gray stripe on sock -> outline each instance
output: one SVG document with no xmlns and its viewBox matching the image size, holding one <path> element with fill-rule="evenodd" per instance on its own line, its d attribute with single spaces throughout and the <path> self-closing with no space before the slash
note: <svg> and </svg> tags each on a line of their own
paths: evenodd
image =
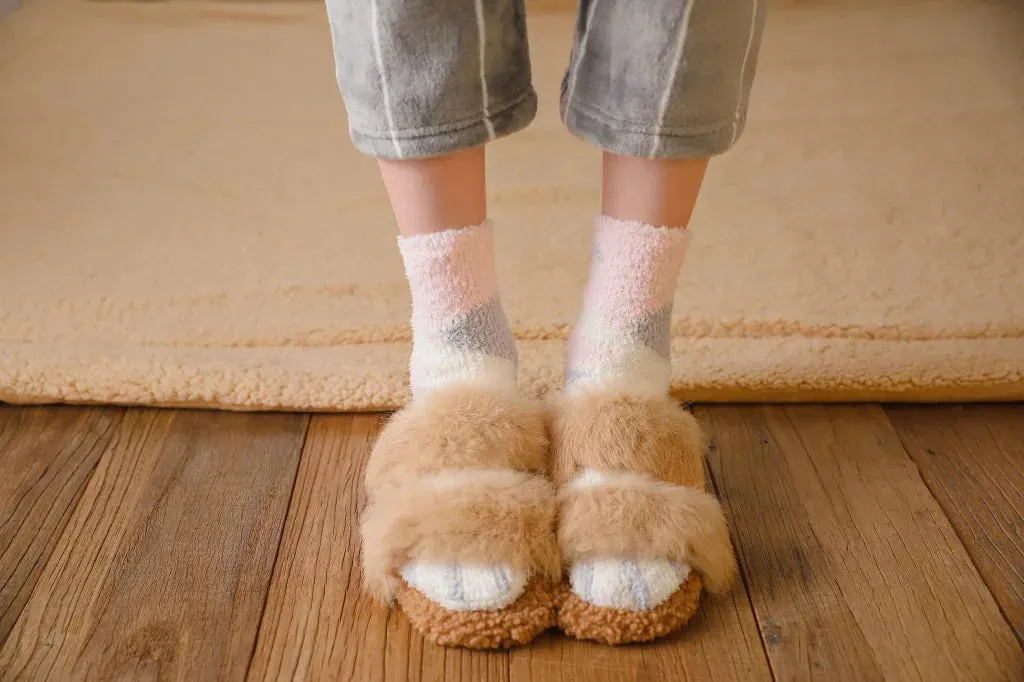
<svg viewBox="0 0 1024 682">
<path fill-rule="evenodd" d="M 456 320 L 441 333 L 441 340 L 443 344 L 469 352 L 477 352 L 503 358 L 515 364 L 517 357 L 514 339 L 508 326 L 506 317 L 498 297 L 492 297 L 477 308 Z"/>
<path fill-rule="evenodd" d="M 457 563 L 448 567 L 447 574 L 447 578 L 451 591 L 451 598 L 453 602 L 465 605 L 465 600 L 464 591 L 462 581 L 462 575 L 461 568 Z"/>
<path fill-rule="evenodd" d="M 499 589 L 506 595 L 511 589 L 510 580 L 510 576 L 507 568 L 503 566 L 493 568 L 493 570 Z"/>
<path fill-rule="evenodd" d="M 570 367 L 565 370 L 564 383 L 567 386 L 584 380 L 593 378 L 593 375 L 589 372 L 579 369 Z"/>
<path fill-rule="evenodd" d="M 646 585 L 637 565 L 634 561 L 624 561 L 622 564 L 627 574 L 630 585 L 630 588 L 639 609 L 646 610 L 649 608 L 650 599 Z"/>
<path fill-rule="evenodd" d="M 670 358 L 670 331 L 672 308 L 671 303 L 635 321 L 631 332 L 639 341 L 665 359 Z"/>
<path fill-rule="evenodd" d="M 594 573 L 593 564 L 588 561 L 584 561 L 581 565 L 578 574 L 579 579 L 577 584 L 574 586 L 577 594 L 581 598 L 585 601 L 592 602 L 594 590 Z"/>
</svg>

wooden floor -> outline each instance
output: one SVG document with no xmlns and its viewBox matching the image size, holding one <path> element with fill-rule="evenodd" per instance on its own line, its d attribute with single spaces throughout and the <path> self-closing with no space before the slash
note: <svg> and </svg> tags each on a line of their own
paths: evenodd
<svg viewBox="0 0 1024 682">
<path fill-rule="evenodd" d="M 359 475 L 381 420 L 375 415 L 260 414 L 96 407 L 0 408 L 0 680 L 455 680 L 478 681 L 767 680 L 1024 680 L 1024 406 L 861 406 L 716 406 L 696 409 L 714 439 L 708 458 L 716 489 L 731 519 L 744 579 L 728 596 L 706 601 L 686 632 L 658 644 L 610 649 L 549 633 L 530 646 L 510 652 L 448 651 L 422 642 L 402 615 L 373 603 L 359 592 L 357 517 L 364 502 Z"/>
</svg>

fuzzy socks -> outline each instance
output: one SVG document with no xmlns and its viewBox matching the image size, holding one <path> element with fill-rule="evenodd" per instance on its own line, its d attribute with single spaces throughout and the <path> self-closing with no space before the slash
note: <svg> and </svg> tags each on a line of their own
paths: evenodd
<svg viewBox="0 0 1024 682">
<path fill-rule="evenodd" d="M 593 388 L 622 390 L 637 393 L 663 395 L 668 391 L 670 376 L 669 341 L 671 316 L 676 283 L 688 241 L 688 233 L 682 229 L 655 227 L 638 222 L 618 220 L 602 215 L 597 220 L 589 275 L 580 316 L 569 342 L 566 373 L 566 390 Z"/>
<path fill-rule="evenodd" d="M 670 325 L 674 294 L 689 235 L 684 229 L 657 227 L 637 222 L 619 220 L 602 215 L 597 219 L 591 265 L 580 318 L 569 341 L 565 384 L 567 392 L 602 390 L 664 396 L 670 384 Z M 574 593 L 586 602 L 606 608 L 641 610 L 651 609 L 669 597 L 685 581 L 690 568 L 664 560 L 638 560 L 610 557 L 576 562 L 570 569 L 570 584 Z M 584 470 L 569 485 L 583 488 L 611 480 L 619 474 Z"/>
<path fill-rule="evenodd" d="M 480 225 L 409 237 L 399 237 L 398 242 L 412 296 L 413 351 L 410 363 L 410 383 L 414 397 L 456 382 L 467 382 L 495 388 L 515 389 L 517 357 L 514 341 L 498 296 L 494 262 L 492 226 L 487 220 Z"/>
<path fill-rule="evenodd" d="M 658 227 L 600 216 L 597 221 L 591 267 L 580 318 L 569 341 L 565 390 L 570 393 L 596 390 L 660 396 L 666 394 L 670 379 L 669 340 L 673 296 L 689 236 L 684 230 Z M 398 240 L 412 295 L 413 351 L 409 370 L 414 400 L 453 383 L 470 383 L 500 390 L 516 391 L 516 350 L 498 295 L 494 269 L 492 229 L 488 223 Z M 690 568 L 665 560 L 604 557 L 576 562 L 569 570 L 571 590 L 581 599 L 596 606 L 632 610 L 652 609 L 673 594 L 687 577 Z M 417 562 L 406 565 L 401 572 L 404 580 L 435 602 L 450 610 L 498 610 L 514 602 L 523 591 L 528 577 L 499 565 L 467 565 Z M 583 487 L 599 485 L 621 474 L 584 470 L 568 486 Z"/>
<path fill-rule="evenodd" d="M 516 391 L 517 356 L 514 341 L 499 299 L 494 266 L 492 225 L 486 221 L 480 225 L 409 237 L 399 237 L 398 242 L 412 296 L 413 349 L 410 364 L 410 383 L 415 401 L 433 391 L 455 383 L 472 384 L 498 390 Z M 403 579 L 433 601 L 450 610 L 498 610 L 514 602 L 525 589 L 527 577 L 504 566 L 431 563 L 408 563 L 402 570 Z"/>
</svg>

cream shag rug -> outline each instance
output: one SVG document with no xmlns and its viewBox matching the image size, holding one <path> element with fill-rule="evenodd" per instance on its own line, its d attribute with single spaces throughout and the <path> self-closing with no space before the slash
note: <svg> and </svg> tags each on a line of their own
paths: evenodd
<svg viewBox="0 0 1024 682">
<path fill-rule="evenodd" d="M 408 299 L 385 197 L 372 162 L 349 147 L 342 105 L 335 89 L 328 27 L 320 4 L 91 3 L 84 0 L 30 0 L 0 24 L 0 399 L 12 402 L 110 402 L 254 409 L 381 409 L 405 401 Z M 735 151 L 714 163 L 693 224 L 694 242 L 680 283 L 673 327 L 674 389 L 693 400 L 861 400 L 1004 399 L 1024 397 L 1024 12 L 1020 4 L 959 1 L 775 10 L 770 14 L 748 131 Z M 557 119 L 557 87 L 568 53 L 572 18 L 538 14 L 529 25 L 542 112 L 531 129 L 492 147 L 490 184 L 505 305 L 521 347 L 523 387 L 540 394 L 560 383 L 563 340 L 579 304 L 598 193 L 598 153 L 566 134 Z"/>
</svg>

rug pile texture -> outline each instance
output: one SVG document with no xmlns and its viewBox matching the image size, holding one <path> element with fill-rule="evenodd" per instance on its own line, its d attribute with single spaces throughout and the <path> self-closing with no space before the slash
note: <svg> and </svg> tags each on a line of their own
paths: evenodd
<svg viewBox="0 0 1024 682">
<path fill-rule="evenodd" d="M 80 0 L 32 0 L 0 22 L 0 400 L 11 402 L 101 402 L 253 409 L 373 410 L 397 407 L 406 400 L 409 300 L 394 239 L 395 229 L 374 164 L 351 149 L 335 83 L 328 25 L 320 3 L 103 3 Z M 734 151 L 713 163 L 692 227 L 694 238 L 678 291 L 672 328 L 673 388 L 683 398 L 704 401 L 1024 399 L 1024 5 L 961 1 L 782 9 L 770 12 L 747 131 Z M 539 395 L 560 384 L 564 340 L 580 304 L 598 195 L 599 153 L 568 135 L 557 119 L 558 84 L 569 52 L 572 16 L 537 14 L 528 25 L 541 112 L 531 128 L 490 148 L 490 198 L 505 307 L 520 345 L 522 386 Z"/>
</svg>

